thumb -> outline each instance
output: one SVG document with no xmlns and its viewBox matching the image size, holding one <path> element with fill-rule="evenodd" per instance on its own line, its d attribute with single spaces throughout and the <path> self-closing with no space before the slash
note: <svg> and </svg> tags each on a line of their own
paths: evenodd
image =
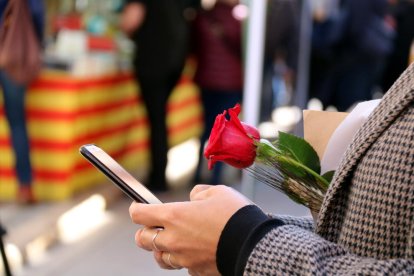
<svg viewBox="0 0 414 276">
<path fill-rule="evenodd" d="M 212 187 L 212 185 L 200 184 L 199 184 L 195 186 L 194 187 L 190 193 L 190 201 L 192 201 L 204 199 L 204 195 L 203 197 L 204 192 Z"/>
</svg>

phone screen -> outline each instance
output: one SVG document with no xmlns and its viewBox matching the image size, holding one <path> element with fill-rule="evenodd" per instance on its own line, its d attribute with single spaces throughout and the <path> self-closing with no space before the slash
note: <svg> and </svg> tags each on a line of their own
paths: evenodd
<svg viewBox="0 0 414 276">
<path fill-rule="evenodd" d="M 80 153 L 97 168 L 102 172 L 116 185 L 125 193 L 132 199 L 138 202 L 153 204 L 157 204 L 162 203 L 157 197 L 142 184 L 138 181 L 130 174 L 118 163 L 109 155 L 103 150 L 97 146 L 92 144 L 81 146 Z"/>
</svg>

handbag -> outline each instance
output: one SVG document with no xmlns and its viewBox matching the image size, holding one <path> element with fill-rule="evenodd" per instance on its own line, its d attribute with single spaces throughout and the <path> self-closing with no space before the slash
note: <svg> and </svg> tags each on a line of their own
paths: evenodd
<svg viewBox="0 0 414 276">
<path fill-rule="evenodd" d="M 0 28 L 0 69 L 6 72 L 7 75 L 15 81 L 25 85 L 31 82 L 38 74 L 41 68 L 41 50 L 40 43 L 36 35 L 32 19 L 27 0 L 9 0 L 4 12 Z"/>
</svg>

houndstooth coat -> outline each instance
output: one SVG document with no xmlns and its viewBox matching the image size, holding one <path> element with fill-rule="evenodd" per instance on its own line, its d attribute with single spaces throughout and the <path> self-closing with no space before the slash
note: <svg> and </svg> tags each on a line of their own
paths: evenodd
<svg viewBox="0 0 414 276">
<path fill-rule="evenodd" d="M 355 136 L 344 156 L 322 205 L 315 231 L 310 220 L 287 217 L 277 217 L 285 222 L 285 225 L 274 229 L 265 235 L 251 253 L 245 268 L 245 275 L 379 275 L 414 275 L 414 102 L 414 63 L 402 75 L 385 95 L 381 102 Z"/>
</svg>

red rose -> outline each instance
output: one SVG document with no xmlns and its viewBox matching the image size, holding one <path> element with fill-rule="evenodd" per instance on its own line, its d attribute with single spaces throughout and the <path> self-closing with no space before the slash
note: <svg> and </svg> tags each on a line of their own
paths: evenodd
<svg viewBox="0 0 414 276">
<path fill-rule="evenodd" d="M 235 107 L 228 110 L 230 121 L 225 118 L 227 111 L 225 111 L 217 116 L 206 148 L 203 155 L 209 160 L 208 165 L 209 169 L 213 168 L 215 163 L 221 161 L 238 168 L 246 168 L 253 164 L 256 156 L 256 148 L 255 141 L 261 139 L 257 129 L 251 126 L 245 124 L 239 120 L 238 116 L 240 112 L 240 106 L 238 103 Z"/>
</svg>

